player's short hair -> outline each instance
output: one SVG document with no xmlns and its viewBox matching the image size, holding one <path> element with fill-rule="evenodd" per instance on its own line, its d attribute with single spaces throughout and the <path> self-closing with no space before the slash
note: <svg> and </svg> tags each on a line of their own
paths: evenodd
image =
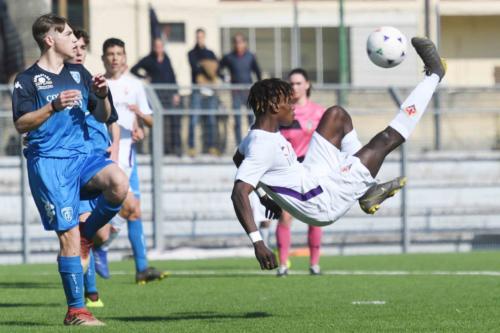
<svg viewBox="0 0 500 333">
<path fill-rule="evenodd" d="M 120 39 L 116 38 L 108 38 L 108 39 L 104 41 L 102 48 L 103 55 L 106 53 L 107 49 L 112 47 L 114 46 L 118 46 L 123 48 L 125 54 L 125 42 Z"/>
<path fill-rule="evenodd" d="M 291 86 L 288 82 L 275 78 L 265 79 L 257 82 L 251 87 L 248 98 L 247 104 L 253 111 L 255 115 L 262 114 L 272 109 L 276 109 L 278 105 L 282 100 L 283 98 L 287 99 L 292 97 L 293 93 Z"/>
<path fill-rule="evenodd" d="M 41 16 L 36 19 L 32 26 L 32 34 L 37 44 L 42 52 L 44 51 L 46 47 L 44 41 L 44 39 L 51 28 L 54 28 L 57 32 L 61 33 L 64 31 L 65 27 L 68 22 L 67 19 L 58 15 L 50 13 Z"/>
<path fill-rule="evenodd" d="M 85 31 L 86 30 L 75 28 L 77 29 L 73 29 L 73 32 L 75 36 L 77 39 L 78 41 L 81 37 L 86 45 L 88 46 L 90 42 L 89 34 Z"/>
<path fill-rule="evenodd" d="M 205 34 L 205 30 L 202 28 L 197 28 L 195 33 L 197 34 L 200 33 L 200 32 Z"/>
<path fill-rule="evenodd" d="M 302 75 L 307 82 L 309 82 L 309 87 L 306 92 L 307 97 L 310 97 L 312 88 L 312 84 L 310 83 L 308 74 L 306 70 L 302 68 L 294 68 L 296 69 L 292 69 L 288 75 L 288 79 L 290 79 L 292 75 L 297 74 L 298 74 Z"/>
</svg>

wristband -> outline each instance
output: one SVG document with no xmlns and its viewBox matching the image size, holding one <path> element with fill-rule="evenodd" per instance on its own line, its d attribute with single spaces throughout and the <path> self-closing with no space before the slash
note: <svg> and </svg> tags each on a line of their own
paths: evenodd
<svg viewBox="0 0 500 333">
<path fill-rule="evenodd" d="M 248 233 L 248 235 L 250 239 L 254 244 L 259 241 L 262 241 L 262 239 L 261 235 L 259 231 L 256 231 Z"/>
<path fill-rule="evenodd" d="M 102 100 L 106 99 L 108 97 L 108 93 L 105 94 L 107 95 L 102 96 L 97 95 L 99 94 L 95 94 L 96 97 Z"/>
<path fill-rule="evenodd" d="M 55 100 L 52 100 L 51 102 L 51 106 L 53 110 L 53 112 L 58 112 L 58 111 L 55 105 Z"/>
<path fill-rule="evenodd" d="M 265 191 L 260 187 L 259 186 L 256 190 L 257 194 L 258 194 L 259 198 L 262 198 L 266 196 L 267 195 Z"/>
</svg>

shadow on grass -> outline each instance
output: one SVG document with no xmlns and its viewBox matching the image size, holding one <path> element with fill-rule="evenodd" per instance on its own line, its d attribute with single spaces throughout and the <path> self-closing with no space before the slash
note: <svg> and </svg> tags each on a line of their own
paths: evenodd
<svg viewBox="0 0 500 333">
<path fill-rule="evenodd" d="M 0 289 L 3 288 L 24 289 L 51 289 L 60 287 L 60 284 L 49 283 L 45 283 L 29 282 L 15 281 L 17 282 L 0 282 Z"/>
<path fill-rule="evenodd" d="M 180 313 L 174 313 L 170 315 L 164 316 L 139 316 L 129 317 L 131 316 L 123 317 L 108 317 L 104 319 L 116 320 L 120 321 L 129 322 L 140 322 L 163 321 L 197 320 L 231 319 L 248 319 L 265 318 L 273 316 L 266 312 L 251 312 L 240 314 L 229 314 L 210 312 L 182 312 Z"/>
<path fill-rule="evenodd" d="M 34 322 L 18 321 L 0 321 L 0 326 L 21 326 L 19 327 L 35 326 L 39 327 L 42 326 L 53 326 L 45 323 Z"/>
<path fill-rule="evenodd" d="M 27 307 L 38 307 L 57 306 L 61 306 L 61 304 L 59 303 L 4 303 L 0 302 L 0 308 L 8 308 Z"/>
</svg>

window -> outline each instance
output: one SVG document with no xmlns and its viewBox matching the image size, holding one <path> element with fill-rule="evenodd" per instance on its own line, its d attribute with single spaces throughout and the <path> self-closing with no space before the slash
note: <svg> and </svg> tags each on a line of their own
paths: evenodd
<svg viewBox="0 0 500 333">
<path fill-rule="evenodd" d="M 75 27 L 85 29 L 88 33 L 89 29 L 89 0 L 52 0 L 52 12 L 61 16 L 67 18 L 71 25 Z"/>
<path fill-rule="evenodd" d="M 163 39 L 168 41 L 169 42 L 184 43 L 185 41 L 185 24 L 181 22 L 168 22 L 164 23 L 160 23 L 161 30 Z"/>
<path fill-rule="evenodd" d="M 222 28 L 221 35 L 221 48 L 224 54 L 231 50 L 231 37 L 237 32 L 243 33 L 248 39 L 248 44 L 250 51 L 255 53 L 261 68 L 265 77 L 273 76 L 285 79 L 292 68 L 293 50 L 292 28 L 288 27 L 260 28 L 244 28 L 232 27 L 230 28 Z M 338 27 L 301 27 L 299 34 L 300 66 L 308 72 L 311 80 L 320 83 L 339 83 Z M 350 48 L 349 31 L 347 27 L 347 47 Z"/>
</svg>

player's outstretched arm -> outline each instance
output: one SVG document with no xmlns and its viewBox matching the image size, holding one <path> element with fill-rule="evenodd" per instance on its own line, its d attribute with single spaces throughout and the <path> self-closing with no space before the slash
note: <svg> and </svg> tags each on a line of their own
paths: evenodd
<svg viewBox="0 0 500 333">
<path fill-rule="evenodd" d="M 266 269 L 270 270 L 277 267 L 277 261 L 273 252 L 268 249 L 260 237 L 254 237 L 255 233 L 259 233 L 258 229 L 253 218 L 252 210 L 250 205 L 249 196 L 250 192 L 253 191 L 253 187 L 249 184 L 241 181 L 236 181 L 234 185 L 232 195 L 231 197 L 236 214 L 240 223 L 250 237 L 253 243 L 256 257 L 262 269 Z"/>
<path fill-rule="evenodd" d="M 67 107 L 71 107 L 78 103 L 81 98 L 81 92 L 78 90 L 67 90 L 60 93 L 58 97 L 50 103 L 34 111 L 26 113 L 20 117 L 15 121 L 15 127 L 18 132 L 22 134 L 36 129 L 39 127 L 56 112 L 64 110 Z"/>
</svg>

